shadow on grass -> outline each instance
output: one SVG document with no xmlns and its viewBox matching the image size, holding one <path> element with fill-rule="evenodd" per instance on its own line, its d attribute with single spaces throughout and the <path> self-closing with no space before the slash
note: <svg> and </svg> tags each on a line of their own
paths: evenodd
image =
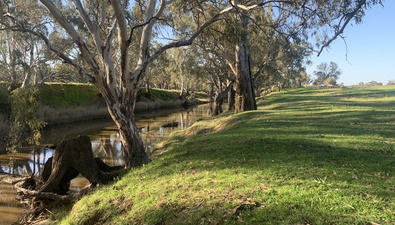
<svg viewBox="0 0 395 225">
<path fill-rule="evenodd" d="M 238 224 L 243 222 L 247 224 L 370 224 L 374 223 L 390 224 L 395 222 L 395 206 L 393 202 L 395 195 L 395 154 L 393 126 L 393 110 L 388 103 L 374 106 L 375 102 L 366 103 L 370 110 L 344 105 L 341 99 L 324 95 L 320 97 L 310 96 L 300 98 L 291 93 L 270 96 L 267 101 L 272 106 L 276 103 L 282 107 L 267 107 L 262 103 L 263 110 L 205 120 L 191 127 L 187 131 L 175 133 L 161 142 L 168 151 L 157 158 L 150 165 L 134 171 L 101 194 L 115 192 L 122 196 L 123 201 L 106 205 L 106 210 L 119 207 L 119 217 L 125 217 L 123 224 Z M 99 195 L 100 202 L 113 202 L 113 197 L 103 198 Z M 133 206 L 127 213 L 123 213 L 125 202 Z M 322 90 L 313 90 L 309 95 L 321 94 Z M 80 203 L 82 209 L 86 208 L 85 203 Z M 300 101 L 312 101 L 310 105 Z M 303 90 L 295 92 L 302 94 Z M 339 92 L 333 91 L 333 95 Z"/>
<path fill-rule="evenodd" d="M 178 174 L 188 180 L 190 174 L 212 174 L 213 184 L 207 183 L 205 188 L 217 190 L 216 185 L 230 187 L 221 193 L 217 193 L 213 199 L 219 200 L 219 204 L 213 204 L 209 197 L 205 202 L 209 203 L 204 210 L 211 209 L 209 216 L 192 217 L 219 224 L 231 224 L 246 221 L 250 224 L 258 223 L 271 224 L 367 224 L 373 222 L 390 223 L 395 221 L 395 205 L 391 202 L 395 195 L 394 179 L 395 169 L 395 150 L 393 138 L 394 115 L 389 103 L 372 102 L 367 104 L 372 110 L 363 110 L 355 107 L 343 108 L 345 104 L 332 101 L 320 101 L 316 104 L 295 106 L 298 102 L 287 98 L 277 102 L 281 104 L 289 100 L 293 107 L 276 108 L 276 110 L 248 112 L 233 116 L 226 120 L 223 130 L 213 130 L 209 133 L 191 137 L 171 146 L 172 150 L 156 161 L 152 171 L 160 171 L 159 175 L 172 177 Z M 185 214 L 191 213 L 196 214 L 202 213 L 199 208 L 193 208 L 194 204 L 188 204 L 180 208 L 186 212 L 173 212 L 172 216 L 166 216 L 169 212 L 156 211 L 164 225 L 176 217 L 186 220 Z M 233 210 L 246 199 L 260 202 L 264 207 L 251 206 L 239 214 Z M 328 108 L 330 104 L 335 105 L 333 111 L 321 110 Z"/>
</svg>

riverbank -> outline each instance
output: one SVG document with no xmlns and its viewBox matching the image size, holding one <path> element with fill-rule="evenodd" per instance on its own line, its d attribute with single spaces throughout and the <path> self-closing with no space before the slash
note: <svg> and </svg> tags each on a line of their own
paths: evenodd
<svg viewBox="0 0 395 225">
<path fill-rule="evenodd" d="M 62 83 L 49 83 L 39 87 L 37 94 L 38 98 L 42 105 L 40 113 L 48 126 L 89 120 L 110 118 L 106 104 L 97 89 L 92 85 L 87 84 L 71 83 L 66 84 Z M 198 104 L 206 101 L 207 97 L 206 93 L 196 93 L 194 97 L 189 95 L 187 99 L 179 100 L 180 91 L 174 90 L 169 90 L 151 89 L 149 94 L 145 92 L 145 89 L 141 89 L 140 95 L 135 107 L 136 112 L 148 111 L 158 109 L 181 107 L 187 102 L 189 104 Z M 9 102 L 9 94 L 4 88 L 0 89 L 0 122 L 0 137 L 7 135 L 9 127 L 7 114 L 11 106 Z"/>
<path fill-rule="evenodd" d="M 186 130 L 173 133 L 157 144 L 153 162 L 141 168 L 134 169 L 114 184 L 101 187 L 75 204 L 54 212 L 52 219 L 57 224 L 264 224 L 395 224 L 395 176 L 394 162 L 395 148 L 393 128 L 395 124 L 393 103 L 395 99 L 395 87 L 335 89 L 300 89 L 272 94 L 258 101 L 259 110 L 234 115 L 230 113 L 198 122 Z"/>
</svg>

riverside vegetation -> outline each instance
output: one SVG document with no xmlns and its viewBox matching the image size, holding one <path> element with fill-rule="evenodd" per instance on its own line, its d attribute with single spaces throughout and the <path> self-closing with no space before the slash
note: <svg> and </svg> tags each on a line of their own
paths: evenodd
<svg viewBox="0 0 395 225">
<path fill-rule="evenodd" d="M 57 224 L 237 224 L 241 223 L 248 224 L 395 224 L 395 218 L 395 175 L 394 115 L 395 87 L 329 89 L 296 89 L 270 95 L 258 101 L 259 110 L 235 114 L 229 112 L 213 118 L 205 119 L 182 131 L 177 131 L 156 144 L 153 162 L 140 168 L 135 168 L 115 183 L 101 187 L 72 206 L 66 206 L 53 212 L 52 220 Z"/>
<path fill-rule="evenodd" d="M 45 121 L 47 125 L 61 124 L 94 119 L 110 118 L 107 107 L 104 101 L 96 87 L 92 85 L 79 83 L 47 83 L 39 87 L 35 91 L 37 97 L 42 106 L 39 113 Z M 184 103 L 186 99 L 181 100 L 179 96 L 181 91 L 173 90 L 150 89 L 150 94 L 145 93 L 145 89 L 141 89 L 139 98 L 136 104 L 135 111 L 146 111 L 163 108 L 170 108 L 179 107 Z M 5 85 L 0 85 L 0 138 L 7 135 L 9 128 L 7 113 L 8 115 L 11 109 L 10 100 L 10 93 L 6 90 Z M 198 91 L 194 96 L 188 96 L 190 103 L 198 103 L 207 99 L 207 94 Z"/>
</svg>

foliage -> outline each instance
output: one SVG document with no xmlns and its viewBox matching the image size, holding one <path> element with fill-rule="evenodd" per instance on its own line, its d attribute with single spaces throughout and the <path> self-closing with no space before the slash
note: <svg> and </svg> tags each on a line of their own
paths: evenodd
<svg viewBox="0 0 395 225">
<path fill-rule="evenodd" d="M 22 146 L 22 142 L 25 141 L 29 144 L 34 146 L 39 145 L 41 137 L 41 131 L 46 124 L 40 114 L 39 111 L 41 107 L 41 104 L 38 99 L 37 94 L 37 90 L 35 89 L 32 90 L 24 88 L 20 88 L 12 92 L 11 98 L 11 113 L 12 123 L 9 140 L 9 144 L 8 151 L 12 152 L 16 152 L 18 148 Z"/>
<path fill-rule="evenodd" d="M 5 89 L 0 87 L 0 112 L 4 110 L 8 107 L 9 103 L 9 96 L 10 96 L 8 91 Z"/>
<path fill-rule="evenodd" d="M 337 80 L 342 73 L 343 72 L 339 69 L 337 64 L 333 62 L 330 62 L 330 64 L 325 63 L 321 63 L 321 64 L 317 66 L 317 71 L 314 71 L 314 75 L 317 77 L 314 83 L 317 87 L 323 85 L 327 87 L 327 86 L 331 85 L 335 86 L 337 81 Z"/>
<path fill-rule="evenodd" d="M 392 79 L 388 81 L 386 85 L 395 85 L 395 80 L 393 79 Z"/>
<path fill-rule="evenodd" d="M 395 151 L 393 139 L 395 88 L 388 87 L 333 89 L 317 89 L 307 88 L 272 94 L 258 101 L 259 110 L 234 115 L 230 113 L 198 122 L 188 129 L 174 133 L 156 145 L 157 152 L 155 159 L 151 164 L 135 169 L 112 185 L 101 187 L 94 193 L 81 199 L 71 210 L 56 213 L 54 218 L 61 224 L 241 224 L 391 224 L 395 222 L 394 161 Z"/>
<path fill-rule="evenodd" d="M 367 86 L 380 86 L 384 85 L 380 82 L 375 81 L 372 81 L 368 82 L 364 85 Z"/>
</svg>

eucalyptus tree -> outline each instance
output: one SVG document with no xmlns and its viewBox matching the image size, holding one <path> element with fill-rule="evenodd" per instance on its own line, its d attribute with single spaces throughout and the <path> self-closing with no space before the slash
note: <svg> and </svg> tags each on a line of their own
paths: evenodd
<svg viewBox="0 0 395 225">
<path fill-rule="evenodd" d="M 232 24 L 235 28 L 234 36 L 235 40 L 235 50 L 234 48 L 235 60 L 233 66 L 236 76 L 236 112 L 248 110 L 252 110 L 256 108 L 254 97 L 253 84 L 251 52 L 251 26 L 255 26 L 262 27 L 255 15 L 256 11 L 265 12 L 270 11 L 273 12 L 264 16 L 273 18 L 263 20 L 266 21 L 265 27 L 271 27 L 274 32 L 286 39 L 291 43 L 298 45 L 313 40 L 309 46 L 310 52 L 315 52 L 319 55 L 325 47 L 328 47 L 336 38 L 341 37 L 344 30 L 351 23 L 360 23 L 366 10 L 376 4 L 382 4 L 382 0 L 355 0 L 345 1 L 341 0 L 329 1 L 302 0 L 300 1 L 289 0 L 283 1 L 266 1 L 256 0 L 252 1 L 242 0 L 234 0 L 230 1 L 185 1 L 184 5 L 189 4 L 189 7 L 180 8 L 184 14 L 186 10 L 192 16 L 198 25 L 201 21 L 211 16 L 218 8 L 231 7 L 234 9 L 230 15 L 233 19 Z"/>
<path fill-rule="evenodd" d="M 327 86 L 332 85 L 336 85 L 336 82 L 339 77 L 342 73 L 341 69 L 338 66 L 335 62 L 330 62 L 329 65 L 326 62 L 322 63 L 317 66 L 317 70 L 313 72 L 316 77 L 317 77 L 315 81 L 314 80 L 314 84 L 318 86 L 323 85 Z"/>
<path fill-rule="evenodd" d="M 14 24 L 1 17 L 2 26 L 0 28 L 3 31 L 0 35 L 1 42 L 0 51 L 1 66 L 5 75 L 11 83 L 12 89 L 13 89 L 20 85 L 23 87 L 29 86 L 32 76 L 34 76 L 34 81 L 36 84 L 38 74 L 42 72 L 46 67 L 46 63 L 49 59 L 46 54 L 48 52 L 40 38 L 30 33 L 16 33 L 9 30 L 4 30 L 3 28 L 12 26 L 16 29 L 22 26 L 29 26 L 42 33 L 48 34 L 46 25 L 47 22 L 45 18 L 46 12 L 43 8 L 37 7 L 35 1 L 13 0 L 15 1 L 3 0 L 0 3 L 0 11 L 2 16 L 12 15 L 18 18 L 18 24 Z"/>
<path fill-rule="evenodd" d="M 2 0 L 0 7 L 2 14 L 0 22 L 0 29 L 25 32 L 41 38 L 45 45 L 65 63 L 72 65 L 81 74 L 85 76 L 99 89 L 108 106 L 109 113 L 117 125 L 125 154 L 125 161 L 128 167 L 141 165 L 150 161 L 144 149 L 140 135 L 134 121 L 134 109 L 137 93 L 150 63 L 159 55 L 168 49 L 189 45 L 201 34 L 203 30 L 220 19 L 227 14 L 234 14 L 240 31 L 235 51 L 236 90 L 236 112 L 254 109 L 250 65 L 250 55 L 248 45 L 248 27 L 252 23 L 251 12 L 269 7 L 284 11 L 287 16 L 279 26 L 274 28 L 277 32 L 287 34 L 291 40 L 293 36 L 298 35 L 306 39 L 310 34 L 318 37 L 318 53 L 340 35 L 351 21 L 361 22 L 365 9 L 381 2 L 381 0 L 356 0 L 352 1 L 336 0 L 331 2 L 311 0 L 296 0 L 267 1 L 263 0 L 245 1 L 197 1 L 191 0 L 187 1 L 179 0 L 170 1 L 160 0 L 135 1 L 121 0 L 68 1 L 52 0 L 40 0 L 41 5 L 35 1 L 25 1 L 32 4 L 30 8 L 20 5 L 15 5 L 14 1 Z M 14 13 L 16 8 L 18 12 L 29 11 L 32 7 L 46 8 L 49 12 L 45 19 L 56 21 L 55 25 L 62 29 L 64 34 L 72 40 L 74 51 L 70 54 L 60 50 L 53 44 L 49 34 L 38 29 L 28 22 L 21 21 L 20 17 Z M 179 39 L 164 45 L 153 53 L 150 48 L 155 25 L 160 25 L 159 20 L 173 19 L 167 22 L 172 25 L 182 21 L 183 16 L 191 16 L 197 22 L 195 26 L 191 26 L 187 33 Z M 180 12 L 178 17 L 172 15 L 165 9 L 168 3 Z M 131 12 L 135 7 L 139 7 L 141 11 L 141 17 L 136 20 Z M 135 45 L 138 53 L 134 53 L 130 50 Z M 77 61 L 77 55 L 82 59 Z M 142 35 L 135 35 L 140 31 Z"/>
<path fill-rule="evenodd" d="M 56 23 L 72 41 L 75 51 L 69 54 L 53 44 L 49 34 L 38 30 L 33 26 L 20 20 L 11 8 L 19 11 L 30 10 L 20 5 L 15 5 L 13 1 L 3 1 L 1 7 L 3 16 L 0 22 L 0 29 L 29 33 L 41 38 L 49 49 L 66 63 L 70 64 L 77 69 L 79 73 L 85 76 L 98 88 L 106 102 L 110 114 L 117 126 L 125 155 L 126 167 L 138 166 L 150 161 L 143 144 L 134 120 L 134 108 L 138 92 L 149 64 L 159 55 L 168 49 L 181 46 L 190 45 L 200 32 L 222 15 L 234 9 L 229 7 L 220 11 L 199 26 L 189 38 L 169 43 L 160 48 L 155 52 L 150 51 L 154 25 L 161 19 L 167 3 L 165 0 L 131 1 L 118 1 L 114 0 L 106 1 L 99 0 L 95 1 L 86 1 L 74 0 L 72 5 L 69 1 L 60 1 L 40 0 L 41 5 L 31 1 L 38 8 L 46 8 L 50 14 L 49 18 L 53 19 Z M 138 23 L 139 19 L 133 19 L 132 10 L 136 7 L 140 8 L 143 23 Z M 137 46 L 138 52 L 134 54 L 130 50 L 133 46 Z M 136 35 L 138 30 L 142 32 L 140 36 Z M 77 57 L 82 57 L 82 63 Z"/>
</svg>

